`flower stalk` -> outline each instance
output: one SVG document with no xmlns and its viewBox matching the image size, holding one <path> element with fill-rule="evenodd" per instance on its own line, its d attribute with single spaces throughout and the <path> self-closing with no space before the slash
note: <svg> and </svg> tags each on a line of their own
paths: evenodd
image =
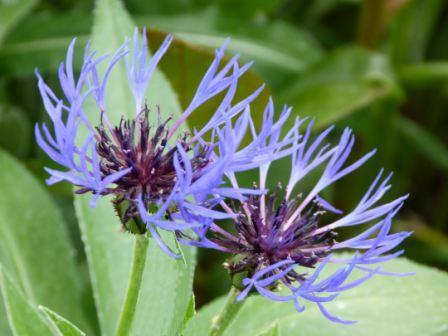
<svg viewBox="0 0 448 336">
<path fill-rule="evenodd" d="M 128 286 L 127 287 L 123 305 L 120 314 L 115 335 L 118 336 L 128 336 L 130 333 L 135 312 L 141 285 L 145 266 L 147 250 L 149 244 L 149 240 L 147 236 L 143 234 L 135 234 L 134 246 L 131 269 Z"/>
<path fill-rule="evenodd" d="M 222 310 L 218 316 L 214 320 L 211 327 L 209 332 L 209 336 L 221 336 L 233 321 L 243 305 L 244 301 L 237 301 L 237 297 L 241 291 L 233 286 L 232 286 L 227 297 L 225 304 Z"/>
</svg>

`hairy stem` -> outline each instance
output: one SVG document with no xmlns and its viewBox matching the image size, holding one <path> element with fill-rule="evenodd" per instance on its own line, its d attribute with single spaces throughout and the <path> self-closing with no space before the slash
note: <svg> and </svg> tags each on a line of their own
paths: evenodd
<svg viewBox="0 0 448 336">
<path fill-rule="evenodd" d="M 221 336 L 234 320 L 242 306 L 244 301 L 238 302 L 236 299 L 240 291 L 236 288 L 233 285 L 227 297 L 224 307 L 220 313 L 212 323 L 211 328 L 209 332 L 209 336 Z"/>
<path fill-rule="evenodd" d="M 131 271 L 128 284 L 125 295 L 123 306 L 122 306 L 115 334 L 117 336 L 125 336 L 129 335 L 135 313 L 144 271 L 147 251 L 149 240 L 144 234 L 134 234 L 135 239 L 132 260 Z"/>
</svg>

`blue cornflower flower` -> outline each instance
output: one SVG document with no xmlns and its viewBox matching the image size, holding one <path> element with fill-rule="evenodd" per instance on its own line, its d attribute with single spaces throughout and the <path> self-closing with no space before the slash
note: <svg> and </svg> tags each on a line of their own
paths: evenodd
<svg viewBox="0 0 448 336">
<path fill-rule="evenodd" d="M 189 105 L 177 120 L 161 120 L 160 113 L 153 113 L 144 102 L 146 92 L 151 75 L 173 40 L 169 35 L 150 59 L 147 55 L 146 30 L 140 40 L 137 28 L 134 34 L 133 45 L 130 49 L 127 42 L 112 55 L 103 76 L 97 69 L 99 64 L 106 61 L 107 55 L 97 56 L 86 47 L 82 66 L 78 78 L 73 72 L 73 58 L 75 39 L 69 46 L 65 62 L 60 63 L 58 77 L 65 99 L 58 98 L 36 70 L 38 85 L 44 105 L 53 125 L 53 132 L 44 124 L 35 126 L 35 136 L 39 145 L 51 159 L 64 168 L 60 169 L 45 168 L 51 177 L 46 181 L 49 185 L 62 181 L 67 181 L 80 188 L 77 193 L 93 193 L 91 206 L 95 205 L 99 196 L 114 195 L 113 203 L 126 230 L 135 233 L 150 232 L 165 252 L 175 257 L 160 238 L 157 230 L 182 231 L 187 229 L 203 230 L 211 220 L 233 217 L 228 212 L 213 209 L 222 199 L 230 197 L 244 201 L 244 195 L 258 193 L 251 189 L 237 189 L 222 187 L 224 175 L 248 169 L 258 164 L 272 159 L 267 153 L 273 150 L 277 152 L 277 158 L 288 154 L 288 148 L 295 147 L 295 138 L 291 136 L 273 146 L 263 147 L 263 139 L 270 136 L 269 129 L 248 145 L 242 145 L 250 118 L 250 103 L 261 93 L 262 86 L 240 101 L 234 101 L 238 81 L 252 64 L 238 65 L 238 54 L 222 64 L 227 42 L 217 51 L 214 59 L 202 79 Z M 106 89 L 109 77 L 115 66 L 121 62 L 126 62 L 129 87 L 135 99 L 136 116 L 131 120 L 122 119 L 114 126 L 108 116 L 107 95 L 114 94 Z M 219 107 L 206 125 L 192 134 L 185 132 L 179 135 L 179 129 L 196 109 L 218 94 L 222 97 Z M 84 111 L 87 101 L 93 101 L 98 111 L 96 120 L 89 120 Z M 82 139 L 80 128 L 88 129 L 88 136 Z M 238 118 L 237 126 L 231 126 L 233 118 Z"/>
<path fill-rule="evenodd" d="M 264 126 L 271 130 L 270 136 L 263 136 L 264 147 L 269 148 L 265 153 L 274 157 L 280 152 L 289 152 L 291 160 L 291 174 L 284 190 L 280 185 L 273 191 L 266 191 L 266 182 L 272 161 L 258 163 L 259 177 L 259 187 L 263 193 L 251 195 L 243 201 L 221 202 L 221 207 L 232 216 L 232 230 L 226 230 L 227 223 L 221 225 L 218 221 L 210 219 L 207 228 L 193 228 L 195 235 L 183 236 L 182 242 L 192 245 L 220 250 L 234 255 L 225 264 L 231 275 L 241 274 L 244 278 L 239 284 L 241 292 L 237 298 L 240 302 L 252 291 L 256 291 L 263 296 L 274 301 L 291 301 L 299 313 L 305 309 L 304 301 L 314 302 L 328 319 L 335 322 L 350 323 L 333 315 L 325 308 L 324 303 L 334 300 L 341 292 L 359 285 L 375 275 L 401 275 L 384 271 L 377 265 L 402 254 L 402 249 L 387 255 L 412 233 L 406 232 L 390 233 L 392 219 L 408 196 L 403 196 L 386 203 L 380 203 L 381 199 L 390 188 L 391 173 L 384 178 L 382 169 L 355 208 L 346 214 L 321 197 L 320 193 L 327 187 L 357 169 L 373 156 L 375 151 L 370 152 L 351 164 L 345 165 L 354 144 L 354 135 L 350 129 L 345 129 L 337 145 L 333 146 L 325 142 L 334 127 L 329 127 L 314 139 L 310 138 L 314 121 L 310 121 L 303 135 L 298 129 L 308 120 L 297 118 L 293 127 L 283 139 L 279 137 L 291 109 L 284 107 L 277 123 L 273 122 L 274 108 L 271 100 L 267 106 L 264 115 Z M 306 195 L 298 194 L 301 190 L 297 183 L 319 166 L 321 173 L 315 184 Z M 337 231 L 345 227 L 367 225 L 372 223 L 367 229 L 352 238 L 339 240 Z M 321 273 L 330 262 L 342 266 L 335 272 L 325 276 Z M 233 171 L 227 174 L 235 190 L 240 189 Z M 285 149 L 280 143 L 291 138 L 295 139 L 294 145 Z M 362 271 L 365 275 L 354 279 L 349 277 L 354 270 Z M 231 125 L 218 126 L 217 133 L 224 134 Z M 352 255 L 334 253 L 342 250 L 353 251 Z M 253 131 L 254 139 L 258 135 Z"/>
</svg>

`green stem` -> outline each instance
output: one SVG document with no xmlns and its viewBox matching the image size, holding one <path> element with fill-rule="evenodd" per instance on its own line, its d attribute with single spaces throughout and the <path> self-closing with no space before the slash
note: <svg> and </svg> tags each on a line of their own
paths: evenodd
<svg viewBox="0 0 448 336">
<path fill-rule="evenodd" d="M 209 332 L 209 336 L 221 336 L 229 326 L 234 320 L 237 314 L 241 308 L 244 301 L 238 302 L 236 299 L 240 291 L 236 288 L 233 285 L 228 295 L 224 306 L 221 312 L 213 322 L 211 328 Z"/>
<path fill-rule="evenodd" d="M 131 271 L 123 305 L 121 310 L 115 336 L 125 336 L 129 335 L 135 313 L 140 289 L 144 272 L 147 250 L 149 243 L 149 239 L 143 234 L 134 234 L 135 239 L 132 260 Z"/>
</svg>

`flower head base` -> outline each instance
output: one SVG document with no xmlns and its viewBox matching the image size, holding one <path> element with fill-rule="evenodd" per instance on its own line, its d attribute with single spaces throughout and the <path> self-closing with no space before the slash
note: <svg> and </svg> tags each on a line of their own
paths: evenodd
<svg viewBox="0 0 448 336">
<path fill-rule="evenodd" d="M 242 300 L 253 290 L 274 301 L 292 301 L 297 311 L 302 312 L 305 308 L 302 301 L 310 301 L 316 303 L 325 316 L 335 322 L 348 323 L 327 311 L 323 304 L 336 298 L 340 292 L 355 287 L 377 274 L 395 275 L 372 266 L 389 260 L 404 252 L 399 251 L 386 255 L 409 236 L 409 232 L 390 233 L 392 219 L 401 207 L 406 195 L 387 203 L 377 204 L 391 186 L 388 184 L 391 174 L 381 181 L 383 170 L 379 174 L 355 208 L 345 215 L 319 195 L 326 187 L 355 170 L 374 154 L 374 150 L 349 165 L 345 166 L 354 142 L 354 136 L 349 128 L 344 131 L 338 144 L 332 147 L 324 142 L 333 127 L 326 130 L 311 141 L 312 121 L 302 135 L 298 129 L 306 120 L 297 118 L 294 128 L 295 142 L 291 155 L 292 163 L 290 178 L 284 191 L 279 185 L 275 191 L 253 195 L 242 201 L 232 201 L 233 206 L 224 203 L 220 204 L 228 213 L 233 215 L 233 230 L 229 231 L 215 221 L 209 225 L 208 231 L 189 243 L 193 245 L 217 249 L 235 255 L 225 265 L 232 274 L 241 273 L 245 277 L 240 285 L 243 290 L 237 299 Z M 308 194 L 293 196 L 300 180 L 321 165 L 322 174 Z M 351 239 L 338 240 L 338 231 L 343 227 L 363 225 L 373 223 L 368 229 Z M 264 191 L 270 166 L 270 162 L 259 165 L 260 186 Z M 325 266 L 331 263 L 343 266 L 328 277 L 322 275 Z M 354 255 L 341 257 L 334 253 L 343 249 L 354 251 Z M 327 211 L 338 219 L 325 223 L 329 216 L 323 216 Z M 353 279 L 352 274 L 354 270 L 360 271 L 364 276 Z M 231 178 L 234 188 L 239 189 L 236 179 Z M 278 291 L 279 287 L 285 288 L 289 293 Z M 272 139 L 271 143 L 279 139 Z"/>
</svg>

